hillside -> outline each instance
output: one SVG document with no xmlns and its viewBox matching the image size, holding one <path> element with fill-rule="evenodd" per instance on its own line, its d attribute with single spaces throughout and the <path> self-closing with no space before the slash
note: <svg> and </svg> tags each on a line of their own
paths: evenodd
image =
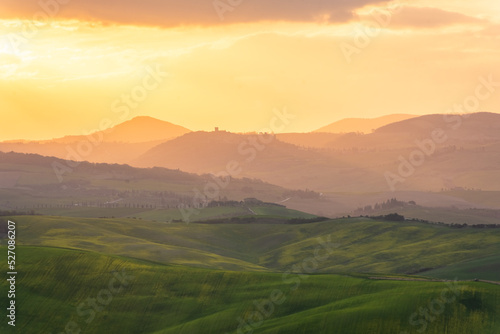
<svg viewBox="0 0 500 334">
<path fill-rule="evenodd" d="M 276 134 L 276 138 L 281 141 L 287 143 L 306 148 L 323 149 L 331 144 L 343 135 L 339 133 L 315 132 L 309 133 L 282 133 Z"/>
<path fill-rule="evenodd" d="M 93 132 L 88 135 L 67 136 L 45 141 L 10 141 L 0 143 L 0 151 L 7 152 L 30 153 L 57 157 L 63 159 L 104 163 L 127 163 L 160 143 L 184 134 L 191 131 L 183 127 L 149 117 L 138 117 L 102 131 Z"/>
<path fill-rule="evenodd" d="M 182 219 L 179 205 L 192 206 L 213 200 L 222 201 L 211 208 L 206 208 L 189 217 L 194 220 L 210 219 L 239 216 L 245 213 L 253 214 L 247 207 L 232 203 L 224 204 L 224 200 L 241 201 L 248 197 L 256 197 L 263 201 L 286 205 L 288 211 L 284 215 L 296 215 L 290 209 L 331 217 L 353 214 L 355 209 L 396 197 L 400 200 L 415 201 L 423 207 L 400 212 L 410 217 L 452 223 L 484 223 L 483 210 L 467 211 L 465 216 L 457 218 L 456 208 L 497 208 L 499 192 L 493 192 L 457 190 L 450 192 L 436 193 L 412 191 L 369 193 L 364 194 L 334 193 L 321 194 L 317 192 L 284 188 L 249 178 L 234 178 L 224 187 L 220 187 L 214 197 L 204 198 L 205 187 L 215 181 L 211 175 L 198 175 L 160 168 L 148 169 L 134 168 L 130 166 L 68 162 L 49 157 L 11 153 L 0 153 L 0 210 L 34 211 L 38 213 L 79 217 L 132 217 L 165 221 Z M 349 179 L 347 172 L 324 177 L 322 187 L 328 186 L 324 182 L 335 177 L 354 189 L 360 189 L 360 185 Z M 321 174 L 309 176 L 306 185 L 311 185 L 315 179 L 320 181 Z M 379 182 L 383 182 L 383 174 L 379 174 Z M 365 186 L 374 181 L 367 178 Z M 356 182 L 363 181 L 359 173 Z M 423 178 L 425 184 L 425 174 L 421 174 Z"/>
<path fill-rule="evenodd" d="M 406 199 L 421 202 L 421 198 L 432 196 L 431 206 L 496 207 L 500 178 L 497 161 L 500 155 L 499 114 L 478 113 L 473 115 L 457 116 L 431 115 L 418 117 L 387 125 L 370 134 L 338 134 L 322 133 L 300 134 L 279 134 L 274 137 L 224 132 L 191 132 L 166 142 L 126 143 L 105 143 L 92 150 L 92 156 L 101 156 L 105 160 L 125 160 L 136 167 L 149 167 L 158 166 L 200 174 L 228 172 L 228 165 L 237 178 L 257 179 L 276 185 L 280 188 L 313 190 L 317 195 L 313 198 L 302 198 L 298 196 L 282 196 L 284 191 L 274 191 L 271 197 L 264 191 L 261 200 L 275 202 L 284 201 L 291 208 L 319 215 L 332 216 L 346 214 L 363 205 L 373 204 L 363 195 L 384 196 L 384 201 L 400 194 L 414 193 L 416 197 Z M 92 186 L 119 189 L 133 189 L 132 185 L 179 193 L 175 185 L 171 186 L 161 182 L 155 186 L 151 179 L 129 184 L 115 176 L 107 175 L 98 180 L 95 176 L 90 177 Z M 238 200 L 248 197 L 255 197 L 260 187 L 240 185 L 239 189 L 231 188 L 230 197 L 225 190 L 220 196 Z M 8 187 L 17 174 L 11 169 L 6 169 L 0 182 Z M 410 169 L 391 186 L 386 175 L 398 176 L 405 168 Z M 441 129 L 439 142 L 431 143 L 435 129 Z M 465 201 L 461 198 L 474 189 L 478 195 Z M 183 184 L 181 193 L 192 193 L 192 186 Z M 79 160 L 77 155 L 64 153 L 69 160 Z M 52 183 L 38 176 L 33 182 Z M 418 166 L 408 166 L 410 160 Z M 53 180 L 53 172 L 48 179 Z M 111 201 L 119 199 L 116 195 Z"/>
<path fill-rule="evenodd" d="M 29 217 L 17 216 L 8 218 L 14 220 L 22 239 L 16 251 L 22 262 L 18 270 L 18 331 L 28 334 L 61 332 L 68 328 L 91 333 L 237 333 L 245 328 L 259 333 L 278 334 L 313 333 L 378 334 L 412 332 L 425 328 L 427 333 L 442 334 L 445 329 L 455 334 L 496 334 L 499 327 L 500 286 L 494 283 L 474 282 L 475 278 L 488 280 L 499 275 L 498 260 L 500 230 L 460 229 L 418 223 L 374 221 L 367 219 L 347 219 L 305 224 L 272 224 L 265 219 L 249 224 L 170 224 L 120 219 L 89 219 L 61 217 Z M 418 313 L 420 308 L 428 308 L 446 295 L 442 310 L 428 319 Z M 7 294 L 1 294 L 0 302 L 7 303 Z M 2 280 L 0 287 L 6 290 L 8 281 Z M 451 280 L 447 282 L 428 277 L 434 276 Z M 1 322 L 0 330 L 6 330 L 6 322 Z M 251 319 L 256 310 L 261 318 Z M 410 276 L 408 272 L 419 272 L 418 276 Z M 7 252 L 6 246 L 0 246 L 0 251 Z"/>
<path fill-rule="evenodd" d="M 69 329 L 85 333 L 104 334 L 114 333 L 119 334 L 239 333 L 243 330 L 257 333 L 276 334 L 314 333 L 321 334 L 337 333 L 350 334 L 366 333 L 377 334 L 411 332 L 424 328 L 428 334 L 443 334 L 443 327 L 454 334 L 497 334 L 500 291 L 499 286 L 475 282 L 460 282 L 456 283 L 371 280 L 366 277 L 352 277 L 345 275 L 294 275 L 284 281 L 281 273 L 260 273 L 204 270 L 180 266 L 164 265 L 95 253 L 47 247 L 23 247 L 18 253 L 23 259 L 23 267 L 20 271 L 18 301 L 26 301 L 19 308 L 16 330 L 25 334 L 58 333 Z M 429 303 L 444 293 L 450 302 L 444 304 L 444 311 L 428 320 L 418 315 L 418 307 L 428 307 Z M 0 325 L 0 330 L 5 331 L 7 324 L 4 320 Z M 7 289 L 7 281 L 2 280 L 0 288 Z M 6 295 L 2 294 L 0 300 L 4 305 L 7 301 Z M 415 324 L 414 313 L 420 321 Z M 98 302 L 93 307 L 92 300 Z"/>
<path fill-rule="evenodd" d="M 132 119 L 116 125 L 103 131 L 91 133 L 89 136 L 94 137 L 102 137 L 104 142 L 138 143 L 157 141 L 163 141 L 180 136 L 192 131 L 181 126 L 147 116 L 139 116 Z M 52 140 L 51 142 L 60 143 L 73 143 L 85 140 L 86 136 L 67 136 L 62 138 Z"/>
<path fill-rule="evenodd" d="M 131 163 L 135 166 L 142 167 L 160 166 L 174 169 L 178 168 L 185 171 L 197 173 L 218 173 L 227 169 L 228 163 L 235 162 L 239 168 L 235 168 L 241 176 L 261 179 L 268 182 L 280 185 L 304 185 L 307 178 L 313 176 L 304 174 L 324 175 L 338 168 L 348 168 L 347 164 L 342 163 L 333 157 L 328 157 L 317 152 L 300 148 L 294 145 L 282 142 L 271 135 L 243 134 L 237 134 L 219 131 L 221 132 L 193 132 L 156 146 Z"/>
<path fill-rule="evenodd" d="M 329 220 L 310 223 L 277 223 L 274 219 L 262 218 L 192 223 L 170 223 L 131 219 L 94 219 L 59 217 L 22 216 L 13 218 L 23 228 L 23 244 L 78 249 L 141 259 L 166 264 L 181 264 L 214 269 L 264 271 L 281 271 L 308 258 L 318 244 L 323 244 L 335 255 L 318 263 L 316 272 L 337 273 L 353 272 L 364 273 L 425 274 L 425 270 L 444 268 L 467 261 L 472 261 L 497 255 L 500 251 L 500 229 L 457 228 L 413 222 L 399 222 L 377 221 L 365 218 Z M 486 277 L 477 272 L 477 278 L 491 279 L 492 275 L 500 274 L 500 268 L 492 269 Z"/>
<path fill-rule="evenodd" d="M 279 135 L 270 144 L 264 144 L 251 135 L 244 135 L 221 132 L 198 132 L 190 133 L 155 147 L 133 162 L 135 166 L 144 167 L 159 166 L 199 173 L 224 171 L 228 162 L 235 161 L 242 167 L 241 176 L 256 178 L 285 187 L 302 187 L 325 193 L 353 192 L 420 191 L 432 192 L 455 189 L 471 189 L 493 191 L 500 189 L 497 161 L 500 153 L 500 114 L 478 113 L 466 117 L 437 115 L 421 116 L 385 126 L 370 134 L 365 135 L 352 133 L 328 138 L 319 134 Z M 397 187 L 392 187 L 387 181 L 387 171 L 397 176 L 402 164 L 409 164 L 408 160 L 415 161 L 416 166 L 405 167 L 409 171 L 396 182 Z M 327 144 L 321 149 L 306 149 L 300 146 L 297 138 L 302 138 L 303 146 L 316 146 L 319 141 Z M 297 144 L 284 143 L 283 139 Z"/>
<path fill-rule="evenodd" d="M 164 221 L 186 219 L 186 215 L 192 220 L 223 218 L 245 215 L 277 215 L 289 217 L 311 217 L 311 215 L 288 209 L 283 205 L 272 205 L 297 194 L 297 201 L 292 203 L 301 203 L 307 207 L 308 203 L 314 203 L 320 194 L 287 189 L 257 180 L 241 178 L 215 177 L 211 175 L 198 175 L 170 169 L 160 168 L 141 169 L 125 165 L 96 164 L 84 162 L 65 161 L 55 158 L 29 154 L 7 153 L 0 153 L 0 210 L 14 210 L 47 214 L 81 217 L 134 217 Z M 263 202 L 255 201 L 251 204 L 242 202 L 245 198 L 256 198 Z M 211 206 L 200 210 L 199 206 Z"/>
<path fill-rule="evenodd" d="M 439 138 L 444 138 L 440 144 L 445 144 L 446 146 L 457 145 L 467 148 L 500 141 L 500 114 L 481 112 L 481 113 L 458 115 L 441 115 L 441 114 L 421 116 L 386 125 L 376 129 L 373 133 L 365 135 L 347 135 L 340 137 L 334 142 L 330 143 L 330 147 L 336 147 L 349 148 L 356 147 L 359 149 L 397 149 L 401 148 L 414 147 L 417 140 L 433 139 L 433 133 L 439 130 Z"/>
<path fill-rule="evenodd" d="M 352 132 L 368 134 L 379 128 L 389 124 L 417 117 L 419 117 L 415 115 L 399 114 L 394 114 L 390 115 L 387 115 L 376 118 L 349 118 L 338 121 L 323 127 L 314 131 L 316 133 L 348 133 Z"/>
<path fill-rule="evenodd" d="M 321 133 L 264 135 L 250 134 L 236 134 L 222 131 L 214 132 L 190 132 L 170 140 L 161 140 L 137 143 L 106 142 L 91 148 L 86 155 L 83 146 L 58 143 L 20 144 L 0 143 L 0 150 L 34 151 L 70 160 L 83 160 L 127 163 L 139 167 L 162 167 L 200 174 L 226 172 L 229 165 L 237 176 L 260 180 L 286 188 L 310 189 L 320 193 L 368 193 L 394 191 L 409 191 L 434 192 L 461 189 L 472 189 L 484 191 L 497 191 L 500 187 L 497 162 L 500 151 L 500 115 L 491 113 L 478 113 L 469 115 L 430 115 L 417 117 L 386 125 L 369 134 L 352 133 L 344 134 Z M 142 122 L 158 124 L 158 129 L 172 126 L 168 123 L 146 118 L 139 118 L 116 127 L 116 140 L 121 140 Z M 404 163 L 408 176 L 399 178 L 394 187 L 387 182 L 387 172 L 397 176 Z M 158 138 L 163 130 L 151 131 L 153 137 L 145 137 L 147 131 L 138 131 L 144 140 Z M 354 207 L 350 206 L 343 208 L 338 206 L 332 212 L 347 212 Z M 418 168 L 408 167 L 409 160 L 414 161 Z M 326 212 L 324 208 L 313 209 Z"/>
</svg>

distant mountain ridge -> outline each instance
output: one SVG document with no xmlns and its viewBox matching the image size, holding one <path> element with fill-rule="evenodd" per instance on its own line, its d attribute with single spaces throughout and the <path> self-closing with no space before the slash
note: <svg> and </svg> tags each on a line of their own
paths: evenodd
<svg viewBox="0 0 500 334">
<path fill-rule="evenodd" d="M 178 168 L 185 171 L 198 173 L 211 172 L 216 172 L 224 170 L 228 162 L 237 161 L 244 167 L 243 175 L 249 170 L 265 172 L 268 168 L 277 169 L 289 166 L 294 162 L 303 161 L 321 160 L 325 158 L 319 153 L 307 150 L 303 150 L 294 145 L 280 141 L 277 137 L 272 135 L 238 134 L 223 131 L 215 132 L 198 131 L 189 133 L 156 146 L 132 162 L 132 165 L 140 167 L 151 167 L 158 166 L 174 169 Z M 265 165 L 262 161 L 266 161 Z"/>
<path fill-rule="evenodd" d="M 94 132 L 88 135 L 71 135 L 51 140 L 37 141 L 28 141 L 24 140 L 0 142 L 0 151 L 38 154 L 46 156 L 54 156 L 62 159 L 94 162 L 117 163 L 127 163 L 153 147 L 161 143 L 185 134 L 192 130 L 171 123 L 146 116 L 139 116 L 106 130 Z"/>
<path fill-rule="evenodd" d="M 476 113 L 465 115 L 427 115 L 404 120 L 386 125 L 369 134 L 353 133 L 338 134 L 330 133 L 314 133 L 280 134 L 264 137 L 253 134 L 237 134 L 223 131 L 203 132 L 188 132 L 175 138 L 140 143 L 106 142 L 94 147 L 92 143 L 74 143 L 22 144 L 0 143 L 0 151 L 13 151 L 27 153 L 35 153 L 71 160 L 86 160 L 91 162 L 124 163 L 139 167 L 162 167 L 200 174 L 224 172 L 231 169 L 240 171 L 237 176 L 258 179 L 290 189 L 305 188 L 321 192 L 377 192 L 389 190 L 385 172 L 398 173 L 405 161 L 417 161 L 414 170 L 397 183 L 397 189 L 404 191 L 437 191 L 460 188 L 467 189 L 495 190 L 500 189 L 500 172 L 498 165 L 500 150 L 500 114 L 490 113 Z M 170 128 L 170 123 L 147 118 L 140 118 L 118 126 L 114 139 L 121 140 L 123 135 L 134 131 L 137 126 L 144 126 L 150 122 L 161 124 L 159 130 L 151 131 L 161 134 L 164 125 Z M 440 132 L 444 140 L 432 142 L 435 131 Z M 131 137 L 132 141 L 145 138 L 140 130 L 136 130 L 141 136 Z M 415 160 L 416 154 L 420 157 L 420 161 Z"/>
<path fill-rule="evenodd" d="M 343 133 L 356 132 L 368 134 L 379 128 L 388 124 L 418 117 L 420 117 L 416 115 L 402 114 L 393 114 L 375 118 L 346 118 L 323 127 L 314 131 L 316 133 L 326 132 L 327 133 Z"/>
<path fill-rule="evenodd" d="M 184 127 L 172 123 L 147 116 L 139 116 L 132 119 L 116 125 L 109 129 L 92 133 L 89 136 L 97 136 L 102 133 L 103 142 L 137 143 L 142 143 L 146 142 L 171 139 L 192 131 Z M 67 136 L 60 138 L 47 141 L 48 142 L 64 143 L 84 140 L 86 136 L 79 135 L 81 136 Z"/>
<path fill-rule="evenodd" d="M 422 140 L 431 139 L 436 131 L 440 132 L 445 140 L 446 145 L 476 145 L 477 143 L 500 140 L 500 114 L 484 112 L 460 115 L 456 114 L 442 114 L 426 115 L 389 124 L 377 129 L 372 133 L 363 135 L 356 136 L 352 134 L 347 134 L 329 143 L 328 147 L 344 148 L 351 148 L 355 147 L 364 149 L 397 148 L 410 147 L 415 146 L 416 140 Z"/>
</svg>

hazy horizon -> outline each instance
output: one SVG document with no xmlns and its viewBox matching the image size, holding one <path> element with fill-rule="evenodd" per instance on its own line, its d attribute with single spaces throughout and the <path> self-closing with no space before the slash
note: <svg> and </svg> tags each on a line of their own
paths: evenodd
<svg viewBox="0 0 500 334">
<path fill-rule="evenodd" d="M 341 133 L 357 132 L 367 134 L 381 126 L 400 121 L 397 117 L 404 116 L 410 116 L 401 119 L 415 118 L 423 116 L 436 115 L 436 114 L 411 115 L 395 114 L 387 114 L 380 116 L 371 118 L 353 117 L 342 118 L 315 129 L 294 132 L 288 131 L 284 131 L 272 132 L 278 134 L 304 134 L 317 132 L 334 133 L 343 134 Z M 132 121 L 136 119 L 147 118 L 169 123 L 173 125 L 185 128 L 192 132 L 213 132 L 217 128 L 218 131 L 224 131 L 239 134 L 249 134 L 262 132 L 263 128 L 247 131 L 235 131 L 231 129 L 222 128 L 217 125 L 211 128 L 193 129 L 183 124 L 175 124 L 166 119 L 145 115 L 138 115 L 126 120 L 114 124 L 110 124 L 104 128 L 95 128 L 94 131 L 88 131 L 80 133 L 66 133 L 58 137 L 43 138 L 37 137 L 19 137 L 2 139 L 0 136 L 0 142 L 33 141 L 38 141 L 42 142 L 46 141 L 50 141 L 67 137 L 74 137 L 85 136 L 94 132 L 110 130 L 115 127 Z M 362 131 L 366 126 L 362 121 L 371 121 L 373 120 L 383 120 L 380 125 L 370 130 Z M 334 131 L 328 130 L 323 131 L 322 129 L 330 127 L 333 125 L 338 129 L 342 129 L 342 126 L 348 123 L 345 130 Z M 499 113 L 487 111 L 480 111 L 477 113 L 484 113 L 499 114 Z M 462 114 L 451 113 L 446 115 L 460 115 Z M 395 116 L 395 121 L 390 119 L 391 116 Z"/>
<path fill-rule="evenodd" d="M 347 117 L 371 118 L 400 113 L 420 115 L 455 112 L 454 106 L 473 93 L 479 77 L 492 76 L 495 83 L 500 76 L 495 48 L 500 25 L 500 14 L 494 1 L 421 1 L 417 4 L 396 1 L 314 2 L 290 6 L 262 1 L 238 2 L 222 10 L 211 2 L 196 2 L 189 8 L 179 3 L 147 1 L 139 5 L 132 0 L 118 8 L 95 1 L 48 4 L 40 7 L 34 3 L 9 0 L 0 3 L 0 114 L 3 120 L 0 140 L 55 138 L 70 134 L 80 134 L 97 128 L 102 118 L 110 118 L 115 125 L 134 116 L 147 115 L 197 130 L 210 130 L 216 127 L 236 132 L 256 131 L 268 125 L 275 109 L 286 108 L 297 117 L 284 132 L 309 132 Z M 484 99 L 478 108 L 494 112 L 500 110 L 498 99 Z M 34 18 L 49 18 L 50 24 L 30 21 Z"/>
</svg>

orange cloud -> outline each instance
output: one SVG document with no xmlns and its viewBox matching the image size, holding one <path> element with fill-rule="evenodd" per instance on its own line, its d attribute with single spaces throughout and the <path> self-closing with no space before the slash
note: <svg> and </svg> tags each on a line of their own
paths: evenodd
<svg viewBox="0 0 500 334">
<path fill-rule="evenodd" d="M 486 23 L 483 20 L 460 13 L 442 10 L 437 8 L 423 7 L 418 7 L 404 6 L 402 10 L 393 16 L 390 25 L 391 27 L 406 28 L 439 28 L 449 26 L 458 25 L 477 24 Z"/>
<path fill-rule="evenodd" d="M 389 2 L 389 0 L 331 0 L 327 1 L 317 0 L 288 1 L 284 0 L 191 0 L 187 1 L 169 0 L 130 0 L 112 1 L 90 0 L 29 0 L 24 1 L 12 0 L 2 0 L 0 7 L 0 18 L 6 19 L 19 18 L 27 19 L 40 18 L 74 19 L 123 24 L 158 26 L 167 27 L 189 25 L 213 25 L 267 21 L 318 22 L 345 22 L 352 18 L 352 12 L 356 9 L 371 4 L 377 4 Z"/>
</svg>

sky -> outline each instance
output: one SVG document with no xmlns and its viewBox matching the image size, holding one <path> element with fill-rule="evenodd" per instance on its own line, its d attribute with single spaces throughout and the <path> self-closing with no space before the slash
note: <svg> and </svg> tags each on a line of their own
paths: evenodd
<svg viewBox="0 0 500 334">
<path fill-rule="evenodd" d="M 210 130 L 216 127 L 236 132 L 256 131 L 268 128 L 278 109 L 294 116 L 282 132 L 300 132 L 311 131 L 343 118 L 355 117 L 368 118 L 397 113 L 421 115 L 457 111 L 453 107 L 473 95 L 481 77 L 500 81 L 500 5 L 497 0 L 417 0 L 413 1 L 343 0 L 185 0 L 130 0 L 112 1 L 90 0 L 1 0 L 0 5 L 0 140 L 55 138 L 70 134 L 83 134 L 139 116 L 147 115 L 195 130 Z M 481 103 L 477 111 L 500 112 L 500 90 Z"/>
</svg>

